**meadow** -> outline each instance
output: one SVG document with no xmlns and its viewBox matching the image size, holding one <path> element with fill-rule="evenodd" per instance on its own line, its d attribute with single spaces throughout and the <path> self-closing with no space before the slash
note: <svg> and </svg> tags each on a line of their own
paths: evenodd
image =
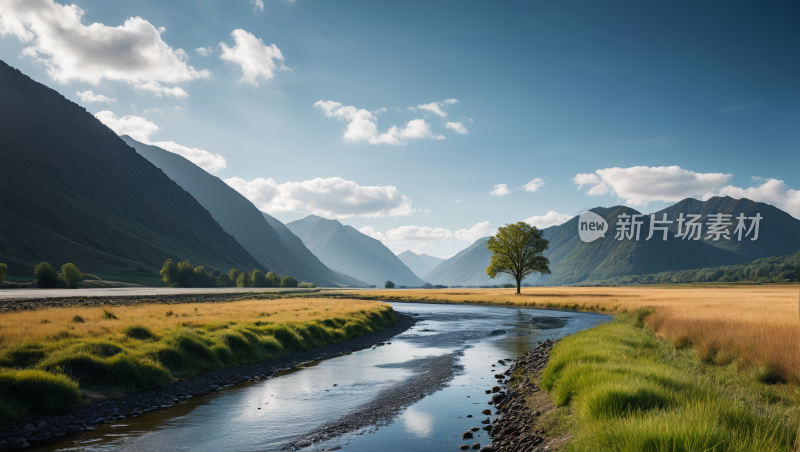
<svg viewBox="0 0 800 452">
<path fill-rule="evenodd" d="M 461 289 L 352 291 L 349 295 L 366 299 L 438 303 L 458 303 L 588 311 L 612 314 L 630 313 L 642 309 L 652 310 L 653 314 L 646 318 L 645 323 L 653 331 L 679 348 L 692 348 L 703 363 L 723 366 L 734 363 L 740 371 L 759 367 L 762 371 L 763 378 L 775 382 L 800 384 L 800 288 L 796 285 L 707 285 L 701 286 L 678 285 L 674 286 L 600 287 L 558 287 L 524 288 L 519 296 L 511 289 Z"/>
<path fill-rule="evenodd" d="M 86 389 L 114 396 L 141 389 L 165 385 L 179 377 L 185 377 L 222 367 L 279 356 L 287 352 L 303 350 L 341 341 L 395 324 L 394 313 L 389 306 L 375 301 L 307 298 L 277 298 L 216 303 L 154 304 L 85 308 L 73 307 L 2 313 L 0 317 L 0 422 L 23 416 L 30 411 L 57 412 L 72 408 L 85 401 Z"/>
<path fill-rule="evenodd" d="M 659 338 L 642 324 L 649 311 L 638 311 L 632 314 L 621 314 L 612 322 L 568 336 L 554 347 L 548 365 L 538 383 L 548 392 L 556 406 L 568 407 L 568 418 L 574 437 L 566 450 L 577 451 L 753 451 L 782 451 L 797 450 L 800 413 L 779 389 L 751 378 L 752 370 L 741 373 L 731 366 L 721 367 L 704 365 L 698 361 L 691 350 L 679 350 Z"/>
</svg>

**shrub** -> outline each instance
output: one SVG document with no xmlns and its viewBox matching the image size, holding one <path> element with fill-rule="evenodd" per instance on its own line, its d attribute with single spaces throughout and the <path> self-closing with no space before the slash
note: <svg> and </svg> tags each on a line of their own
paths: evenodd
<svg viewBox="0 0 800 452">
<path fill-rule="evenodd" d="M 61 274 L 59 275 L 62 281 L 63 281 L 67 288 L 78 288 L 80 284 L 84 279 L 83 275 L 78 268 L 78 267 L 71 263 L 67 263 L 61 267 Z"/>
<path fill-rule="evenodd" d="M 281 280 L 280 285 L 280 287 L 288 288 L 293 287 L 297 287 L 298 285 L 298 281 L 294 278 L 290 276 L 286 276 Z"/>
<path fill-rule="evenodd" d="M 50 264 L 46 262 L 42 262 L 36 266 L 34 270 L 34 275 L 38 288 L 57 288 L 62 287 L 63 282 Z"/>
<path fill-rule="evenodd" d="M 8 268 L 6 264 L 2 263 L 0 263 L 0 285 L 1 287 L 4 283 L 5 277 L 8 271 Z"/>
<path fill-rule="evenodd" d="M 435 286 L 430 283 L 427 283 L 427 282 L 421 286 L 421 288 L 426 289 L 433 289 Z"/>
<path fill-rule="evenodd" d="M 256 269 L 251 272 L 251 285 L 254 287 L 266 287 L 266 279 L 262 271 Z"/>
<path fill-rule="evenodd" d="M 316 288 L 317 286 L 317 284 L 313 282 L 300 282 L 298 285 L 298 287 L 303 288 Z"/>
<path fill-rule="evenodd" d="M 388 279 L 385 283 L 385 288 L 389 289 L 394 288 L 395 288 L 395 283 L 394 283 Z"/>
<path fill-rule="evenodd" d="M 164 283 L 169 286 L 176 286 L 178 282 L 177 275 L 177 268 L 171 259 L 167 259 L 161 269 L 160 274 Z"/>
<path fill-rule="evenodd" d="M 128 337 L 136 339 L 145 340 L 154 338 L 155 336 L 149 329 L 143 326 L 139 325 L 133 325 L 128 327 L 124 330 L 124 334 Z"/>
<path fill-rule="evenodd" d="M 265 275 L 266 285 L 265 287 L 279 287 L 280 285 L 281 279 L 279 275 L 278 275 L 274 272 L 270 271 Z"/>
<path fill-rule="evenodd" d="M 106 319 L 113 320 L 117 320 L 118 318 L 113 312 L 105 309 L 102 311 L 104 311 L 103 318 Z"/>
</svg>

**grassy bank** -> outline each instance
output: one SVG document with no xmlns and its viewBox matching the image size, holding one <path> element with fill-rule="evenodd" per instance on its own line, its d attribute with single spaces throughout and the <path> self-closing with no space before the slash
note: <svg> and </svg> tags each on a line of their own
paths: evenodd
<svg viewBox="0 0 800 452">
<path fill-rule="evenodd" d="M 564 339 L 553 349 L 550 361 L 539 384 L 549 392 L 555 404 L 570 409 L 575 438 L 568 450 L 581 451 L 776 451 L 797 450 L 798 428 L 800 416 L 785 392 L 778 388 L 759 382 L 761 370 L 755 368 L 745 372 L 738 372 L 733 365 L 724 367 L 704 365 L 691 349 L 678 350 L 643 326 L 644 313 L 640 311 L 634 314 L 618 316 L 613 322 L 577 333 Z"/>
<path fill-rule="evenodd" d="M 354 336 L 381 329 L 396 322 L 390 306 L 372 301 L 304 298 L 300 299 L 281 298 L 272 300 L 245 300 L 226 303 L 148 304 L 100 308 L 53 308 L 34 311 L 4 313 L 0 315 L 0 423 L 32 411 L 55 412 L 71 409 L 86 400 L 84 396 L 87 389 L 113 395 L 167 384 L 177 377 L 184 377 L 217 368 L 279 356 L 287 352 L 303 350 L 346 340 Z"/>
</svg>

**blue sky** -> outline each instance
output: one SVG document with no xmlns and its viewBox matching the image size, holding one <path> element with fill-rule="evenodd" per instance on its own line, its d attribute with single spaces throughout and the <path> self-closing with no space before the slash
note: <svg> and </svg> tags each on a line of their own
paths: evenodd
<svg viewBox="0 0 800 452">
<path fill-rule="evenodd" d="M 181 153 L 233 185 L 260 207 L 286 223 L 312 213 L 335 218 L 382 239 L 394 252 L 411 249 L 447 258 L 504 223 L 526 220 L 543 227 L 558 223 L 588 207 L 627 204 L 649 213 L 688 196 L 698 198 L 719 194 L 751 198 L 779 206 L 800 218 L 800 61 L 796 56 L 800 33 L 791 4 L 747 4 L 727 2 L 648 4 L 641 2 L 411 2 L 264 0 L 124 2 L 27 0 L 0 0 L 0 59 L 87 108 L 115 130 Z"/>
</svg>

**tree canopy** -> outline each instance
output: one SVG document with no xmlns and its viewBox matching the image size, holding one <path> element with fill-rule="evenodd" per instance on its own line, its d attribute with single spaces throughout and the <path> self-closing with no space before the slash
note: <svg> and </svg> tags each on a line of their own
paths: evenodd
<svg viewBox="0 0 800 452">
<path fill-rule="evenodd" d="M 388 279 L 385 283 L 385 288 L 392 289 L 390 288 L 395 288 L 395 283 L 389 280 Z"/>
<path fill-rule="evenodd" d="M 493 279 L 499 274 L 508 274 L 516 280 L 517 294 L 519 294 L 522 280 L 533 273 L 550 274 L 549 259 L 541 255 L 548 249 L 549 241 L 543 238 L 539 229 L 524 222 L 512 223 L 499 228 L 497 234 L 489 239 L 486 246 L 492 254 L 490 264 L 486 269 L 487 275 Z"/>
</svg>

